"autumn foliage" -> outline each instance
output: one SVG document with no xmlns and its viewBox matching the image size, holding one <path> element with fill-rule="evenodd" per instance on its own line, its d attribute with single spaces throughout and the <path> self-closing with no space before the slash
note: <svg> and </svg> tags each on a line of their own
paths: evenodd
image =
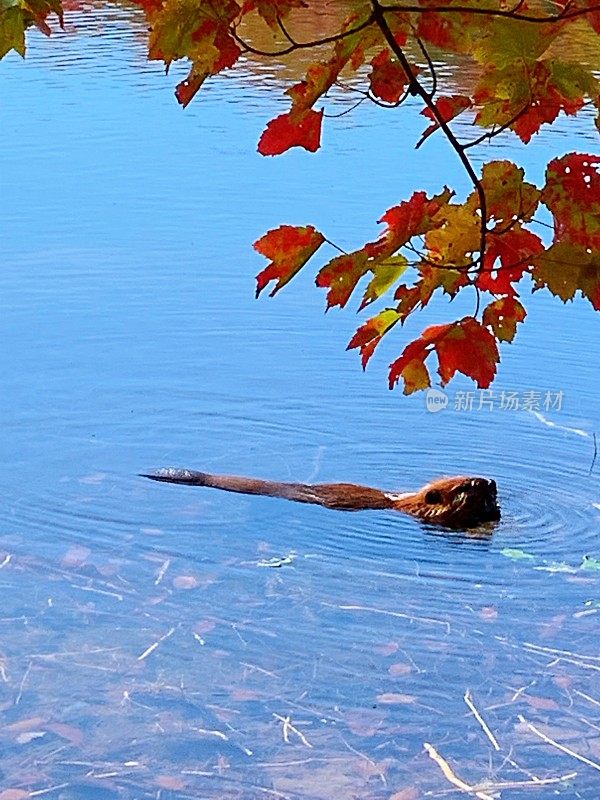
<svg viewBox="0 0 600 800">
<path fill-rule="evenodd" d="M 600 156 L 575 152 L 550 159 L 542 187 L 526 181 L 523 168 L 507 160 L 490 161 L 480 171 L 473 168 L 472 155 L 478 146 L 510 130 L 525 144 L 560 115 L 572 116 L 599 106 L 600 87 L 593 68 L 576 43 L 584 38 L 600 53 L 600 0 L 517 1 L 491 0 L 421 0 L 415 3 L 372 0 L 341 1 L 320 35 L 309 41 L 297 33 L 321 18 L 324 5 L 316 0 L 137 0 L 149 20 L 149 57 L 169 64 L 187 58 L 191 70 L 175 91 L 179 103 L 188 105 L 207 79 L 255 57 L 283 63 L 299 50 L 315 54 L 304 76 L 287 89 L 288 110 L 267 123 L 258 143 L 259 153 L 273 157 L 297 146 L 313 152 L 319 148 L 328 93 L 341 82 L 358 98 L 353 103 L 372 102 L 403 113 L 414 113 L 415 101 L 424 119 L 422 135 L 414 145 L 425 148 L 431 135 L 445 136 L 470 180 L 473 192 L 461 201 L 448 187 L 431 197 L 418 190 L 382 214 L 380 234 L 352 253 L 341 251 L 319 265 L 315 283 L 326 291 L 327 307 L 345 307 L 356 292 L 360 311 L 380 303 L 379 309 L 360 325 L 349 343 L 366 365 L 384 336 L 435 299 L 470 291 L 474 301 L 472 315 L 429 327 L 407 344 L 389 369 L 390 388 L 402 380 L 406 394 L 430 386 L 432 361 L 444 386 L 459 371 L 485 389 L 493 381 L 500 358 L 499 343 L 512 341 L 527 313 L 520 298 L 524 287 L 546 289 L 565 302 L 580 294 L 600 311 Z M 257 277 L 257 295 L 268 287 L 273 296 L 330 242 L 315 227 L 283 224 L 260 237 L 254 248 L 270 261 Z M 62 22 L 59 0 L 8 0 L 0 16 L 0 57 L 13 48 L 24 55 L 26 28 L 34 24 L 48 34 L 47 16 L 54 11 Z M 444 58 L 459 59 L 468 73 L 466 94 L 459 94 L 434 65 Z M 480 129 L 469 140 L 458 137 L 455 121 L 460 117 Z"/>
</svg>

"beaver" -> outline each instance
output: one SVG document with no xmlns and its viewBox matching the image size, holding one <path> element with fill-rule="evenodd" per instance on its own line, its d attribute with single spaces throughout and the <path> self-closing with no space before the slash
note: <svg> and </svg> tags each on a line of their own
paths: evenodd
<svg viewBox="0 0 600 800">
<path fill-rule="evenodd" d="M 496 482 L 487 478 L 462 476 L 438 478 L 418 491 L 396 494 L 369 487 L 347 483 L 311 484 L 278 482 L 237 476 L 219 475 L 185 469 L 164 468 L 152 473 L 146 473 L 141 476 L 152 480 L 186 485 L 210 487 L 238 493 L 272 496 L 304 503 L 316 504 L 333 509 L 351 511 L 374 509 L 386 509 L 404 512 L 423 521 L 448 528 L 459 529 L 470 528 L 500 519 L 500 511 L 497 500 Z"/>
</svg>

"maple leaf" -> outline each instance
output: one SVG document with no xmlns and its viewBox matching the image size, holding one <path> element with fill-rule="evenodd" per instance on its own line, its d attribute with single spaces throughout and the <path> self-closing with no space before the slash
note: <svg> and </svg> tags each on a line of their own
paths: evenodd
<svg viewBox="0 0 600 800">
<path fill-rule="evenodd" d="M 393 298 L 399 301 L 396 310 L 400 316 L 400 321 L 403 325 L 407 317 L 418 307 L 424 307 L 428 304 L 436 290 L 440 288 L 451 297 L 455 296 L 461 288 L 469 284 L 469 274 L 463 270 L 455 270 L 448 268 L 439 268 L 425 262 L 416 266 L 421 276 L 414 286 L 410 287 L 403 285 L 399 286 Z"/>
<path fill-rule="evenodd" d="M 164 0 L 159 9 L 147 12 L 152 25 L 149 42 L 149 59 L 154 60 L 162 60 L 168 67 L 173 61 L 188 57 L 195 64 L 197 73 L 216 74 L 223 69 L 233 65 L 242 52 L 228 30 L 241 9 L 233 0 L 223 0 L 217 14 L 207 0 Z"/>
<path fill-rule="evenodd" d="M 526 315 L 526 310 L 516 298 L 510 296 L 497 299 L 488 305 L 484 310 L 482 320 L 484 325 L 490 327 L 498 340 L 509 342 L 513 341 L 516 334 L 517 327 L 517 323 L 525 321 Z"/>
<path fill-rule="evenodd" d="M 512 161 L 504 160 L 489 162 L 483 166 L 482 171 L 481 184 L 486 196 L 486 208 L 488 221 L 493 219 L 500 223 L 511 223 L 515 220 L 530 221 L 538 208 L 541 192 L 536 186 L 524 180 L 524 169 L 517 167 Z M 479 209 L 479 196 L 477 192 L 472 192 L 466 204 L 473 208 Z"/>
<path fill-rule="evenodd" d="M 548 49 L 553 41 L 563 29 L 564 23 L 550 23 L 526 24 L 516 19 L 505 17 L 496 19 L 493 25 L 482 26 L 479 32 L 479 36 L 473 41 L 473 54 L 479 62 L 486 65 L 493 64 L 499 69 L 516 64 L 526 64 L 533 65 Z"/>
<path fill-rule="evenodd" d="M 50 13 L 56 13 L 60 26 L 63 27 L 63 13 L 60 0 L 2 0 L 0 7 L 0 59 L 13 49 L 24 58 L 26 50 L 25 32 L 28 27 L 35 25 L 44 35 L 48 36 L 52 33 L 46 19 Z"/>
<path fill-rule="evenodd" d="M 427 261 L 443 266 L 468 267 L 473 263 L 473 253 L 479 250 L 481 245 L 480 219 L 474 209 L 465 204 L 447 205 L 437 218 L 440 224 L 426 234 L 425 241 L 427 252 Z"/>
<path fill-rule="evenodd" d="M 270 281 L 276 281 L 275 287 L 271 290 L 270 296 L 274 295 L 291 280 L 317 250 L 325 240 L 324 236 L 312 226 L 299 227 L 298 226 L 283 225 L 270 231 L 254 243 L 254 247 L 257 251 L 271 260 L 270 264 L 256 276 L 257 284 L 256 295 L 257 298 Z"/>
<path fill-rule="evenodd" d="M 460 95 L 452 95 L 447 97 L 440 97 L 435 103 L 435 107 L 445 122 L 449 122 L 472 105 L 470 98 Z M 416 146 L 418 150 L 426 139 L 440 127 L 440 126 L 431 108 L 426 108 L 421 111 L 421 114 L 431 120 L 432 124 L 424 131 Z"/>
<path fill-rule="evenodd" d="M 418 281 L 415 286 L 409 287 L 405 285 L 399 286 L 394 295 L 394 299 L 399 301 L 396 309 L 400 315 L 401 325 L 406 319 L 419 305 L 424 306 L 428 300 L 423 300 L 422 286 Z"/>
<path fill-rule="evenodd" d="M 378 271 L 384 281 L 389 278 L 389 274 L 379 272 L 394 254 L 414 236 L 421 235 L 443 223 L 443 219 L 438 220 L 438 215 L 452 196 L 451 190 L 446 189 L 440 194 L 429 199 L 424 192 L 414 193 L 410 200 L 388 209 L 378 222 L 387 224 L 387 228 L 378 240 L 368 243 L 362 248 L 351 253 L 338 256 L 322 268 L 317 276 L 317 286 L 328 289 L 327 302 L 328 309 L 334 306 L 345 306 L 360 279 L 371 269 L 377 278 Z M 378 284 L 376 280 L 367 290 L 362 308 L 370 302 L 370 296 Z M 390 285 L 394 282 L 395 278 L 391 278 Z"/>
<path fill-rule="evenodd" d="M 474 102 L 481 107 L 474 122 L 485 127 L 493 125 L 507 125 L 527 144 L 544 123 L 552 123 L 562 111 L 572 116 L 583 107 L 586 95 L 593 96 L 598 92 L 598 82 L 589 69 L 578 65 L 546 60 L 532 63 L 519 59 L 500 68 L 493 62 L 487 66 L 474 92 Z"/>
<path fill-rule="evenodd" d="M 540 237 L 516 223 L 513 227 L 506 229 L 498 228 L 488 232 L 488 240 L 483 267 L 476 278 L 476 284 L 479 289 L 498 294 L 504 294 L 513 296 L 517 293 L 512 283 L 518 282 L 535 261 L 536 256 L 545 249 Z"/>
<path fill-rule="evenodd" d="M 565 302 L 573 299 L 578 291 L 590 301 L 595 310 L 600 310 L 600 251 L 596 250 L 591 251 L 582 245 L 567 241 L 561 241 L 553 244 L 549 249 L 538 256 L 532 275 L 537 288 L 546 287 L 553 294 Z"/>
<path fill-rule="evenodd" d="M 407 243 L 415 236 L 420 236 L 442 225 L 445 219 L 444 215 L 450 207 L 449 202 L 454 193 L 446 187 L 442 193 L 429 199 L 425 192 L 415 192 L 408 201 L 403 202 L 387 210 L 379 221 L 387 224 L 388 230 L 384 235 L 389 247 L 394 247 L 395 250 Z"/>
<path fill-rule="evenodd" d="M 390 104 L 397 103 L 405 92 L 409 79 L 401 64 L 396 59 L 392 59 L 388 49 L 384 49 L 371 60 L 372 71 L 369 78 L 371 91 L 374 96 Z"/>
<path fill-rule="evenodd" d="M 444 293 L 448 295 L 452 298 L 456 296 L 460 289 L 468 285 L 470 281 L 468 273 L 464 270 L 455 270 L 448 267 L 439 268 L 432 264 L 425 262 L 416 266 L 422 278 L 416 283 L 420 288 L 422 306 L 427 305 L 433 294 L 438 288 L 442 289 Z"/>
<path fill-rule="evenodd" d="M 313 106 L 329 89 L 335 82 L 343 68 L 351 61 L 355 70 L 362 63 L 365 48 L 369 47 L 374 39 L 374 30 L 368 29 L 349 34 L 335 43 L 331 56 L 327 61 L 313 64 L 309 67 L 303 80 L 289 88 L 286 92 L 292 99 L 291 111 L 270 122 L 260 138 L 258 149 L 262 155 L 279 155 L 294 146 L 301 146 L 313 153 L 319 148 L 323 111 L 314 111 Z M 344 25 L 342 30 L 346 29 L 357 20 L 354 15 Z"/>
<path fill-rule="evenodd" d="M 434 347 L 429 346 L 426 335 L 430 329 L 427 329 L 421 337 L 406 346 L 401 356 L 390 365 L 389 372 L 389 388 L 393 389 L 402 377 L 404 384 L 404 394 L 408 395 L 416 391 L 428 388 L 431 384 L 429 372 L 424 362 Z"/>
<path fill-rule="evenodd" d="M 294 146 L 302 147 L 311 152 L 316 152 L 320 145 L 320 139 L 323 110 L 319 111 L 309 109 L 301 113 L 289 112 L 281 115 L 269 122 L 259 141 L 258 150 L 259 154 L 272 156 L 281 154 Z"/>
<path fill-rule="evenodd" d="M 352 64 L 353 69 L 357 69 L 363 62 L 365 49 L 371 46 L 376 39 L 375 32 L 371 28 L 350 34 L 335 43 L 332 53 L 327 61 L 310 65 L 303 80 L 289 88 L 286 92 L 292 99 L 292 109 L 296 111 L 304 111 L 310 108 L 328 91 L 338 78 L 341 72 L 348 63 Z M 344 30 L 357 21 L 356 17 L 352 16 L 341 29 Z"/>
<path fill-rule="evenodd" d="M 279 31 L 279 20 L 286 18 L 293 9 L 308 8 L 308 3 L 303 0 L 247 0 L 242 7 L 242 15 L 256 9 L 258 13 L 271 29 Z"/>
<path fill-rule="evenodd" d="M 338 256 L 333 259 L 320 270 L 316 278 L 316 285 L 321 288 L 327 288 L 327 310 L 335 306 L 344 307 L 350 298 L 358 282 L 369 271 L 368 256 L 364 248 L 355 252 Z"/>
<path fill-rule="evenodd" d="M 428 327 L 418 339 L 408 344 L 401 356 L 390 365 L 389 380 L 390 389 L 394 387 L 401 377 L 404 381 L 404 394 L 410 394 L 416 390 L 430 387 L 430 376 L 424 362 L 434 350 L 438 358 L 438 372 L 443 386 L 447 384 L 458 371 L 473 379 L 479 388 L 488 388 L 496 373 L 496 366 L 500 361 L 496 339 L 487 328 L 472 317 L 466 317 L 457 322 Z"/>
<path fill-rule="evenodd" d="M 178 101 L 185 109 L 199 90 L 208 76 L 208 73 L 196 73 L 193 67 L 187 78 L 182 81 L 176 86 L 175 95 Z"/>
<path fill-rule="evenodd" d="M 442 49 L 447 49 L 453 52 L 470 52 L 470 28 L 465 23 L 466 16 L 457 14 L 448 14 L 428 11 L 419 15 L 417 31 L 419 38 Z"/>
<path fill-rule="evenodd" d="M 9 52 L 14 49 L 19 54 L 24 57 L 26 52 L 25 35 L 25 22 L 19 2 L 2 9 L 0 16 L 0 58 L 2 58 Z"/>
<path fill-rule="evenodd" d="M 588 248 L 600 249 L 600 156 L 572 153 L 550 161 L 546 173 L 546 184 L 542 191 L 542 201 L 550 210 L 554 219 L 554 241 L 567 241 L 580 244 Z"/>
<path fill-rule="evenodd" d="M 408 267 L 408 261 L 404 256 L 400 255 L 388 259 L 372 268 L 374 274 L 365 291 L 359 310 L 363 310 L 367 306 L 376 300 L 391 288 L 402 275 Z"/>
<path fill-rule="evenodd" d="M 360 348 L 361 360 L 363 371 L 366 367 L 368 362 L 382 338 L 400 319 L 400 314 L 394 309 L 389 308 L 384 310 L 359 327 L 347 346 L 347 350 Z"/>
</svg>

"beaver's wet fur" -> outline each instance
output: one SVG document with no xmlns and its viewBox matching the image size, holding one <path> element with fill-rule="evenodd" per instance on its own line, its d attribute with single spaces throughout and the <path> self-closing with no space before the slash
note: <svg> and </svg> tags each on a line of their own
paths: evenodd
<svg viewBox="0 0 600 800">
<path fill-rule="evenodd" d="M 288 483 L 226 475 L 218 475 L 191 470 L 168 468 L 141 476 L 158 481 L 221 489 L 226 491 L 279 497 L 299 502 L 316 504 L 339 510 L 354 511 L 372 509 L 387 509 L 400 511 L 429 523 L 455 529 L 471 528 L 500 519 L 500 511 L 497 500 L 496 482 L 486 478 L 465 476 L 445 477 L 434 480 L 418 491 L 396 494 L 369 487 L 347 483 L 315 484 Z"/>
</svg>

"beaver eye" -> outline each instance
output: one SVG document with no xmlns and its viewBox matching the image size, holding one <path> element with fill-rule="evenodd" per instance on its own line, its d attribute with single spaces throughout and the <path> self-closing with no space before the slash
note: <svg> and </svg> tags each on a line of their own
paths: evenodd
<svg viewBox="0 0 600 800">
<path fill-rule="evenodd" d="M 442 503 L 442 496 L 440 490 L 432 489 L 427 492 L 425 496 L 425 502 L 429 504 L 438 504 Z"/>
</svg>

